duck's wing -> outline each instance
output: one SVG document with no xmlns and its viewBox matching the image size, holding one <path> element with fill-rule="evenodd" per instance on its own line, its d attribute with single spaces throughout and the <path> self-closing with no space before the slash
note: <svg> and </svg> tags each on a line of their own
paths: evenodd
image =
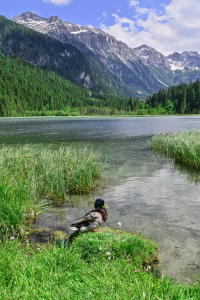
<svg viewBox="0 0 200 300">
<path fill-rule="evenodd" d="M 87 225 L 84 223 L 92 223 L 96 221 L 98 221 L 98 219 L 101 219 L 101 215 L 98 211 L 94 210 L 92 211 L 91 211 L 87 214 L 71 224 L 70 226 L 74 226 L 77 227 L 75 226 Z"/>
</svg>

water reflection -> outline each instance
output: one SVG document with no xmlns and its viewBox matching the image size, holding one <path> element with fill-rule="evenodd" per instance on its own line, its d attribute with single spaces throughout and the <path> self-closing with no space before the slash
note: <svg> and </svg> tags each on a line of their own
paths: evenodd
<svg viewBox="0 0 200 300">
<path fill-rule="evenodd" d="M 178 170 L 179 171 L 179 175 L 185 175 L 188 181 L 192 184 L 199 184 L 200 182 L 200 170 L 198 170 L 191 166 L 183 164 L 182 162 L 176 161 L 173 157 L 169 157 L 164 153 L 163 153 L 160 151 L 152 151 L 152 155 L 154 155 L 156 159 L 160 158 L 167 159 L 168 162 L 172 164 L 173 164 L 174 169 Z"/>
</svg>

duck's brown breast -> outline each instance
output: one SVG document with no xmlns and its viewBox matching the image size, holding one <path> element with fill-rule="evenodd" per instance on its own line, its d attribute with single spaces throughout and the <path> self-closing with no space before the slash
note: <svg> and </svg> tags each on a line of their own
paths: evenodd
<svg viewBox="0 0 200 300">
<path fill-rule="evenodd" d="M 102 207 L 101 207 L 97 209 L 99 210 L 98 211 L 101 213 L 103 222 L 106 222 L 108 214 L 106 209 Z"/>
</svg>

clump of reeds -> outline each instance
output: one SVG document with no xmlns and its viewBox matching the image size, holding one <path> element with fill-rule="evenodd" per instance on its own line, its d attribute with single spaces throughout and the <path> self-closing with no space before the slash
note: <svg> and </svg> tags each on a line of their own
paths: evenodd
<svg viewBox="0 0 200 300">
<path fill-rule="evenodd" d="M 176 161 L 179 161 L 191 166 L 197 169 L 200 169 L 200 130 L 196 130 L 189 131 L 185 130 L 183 131 L 177 132 L 171 135 L 169 135 L 165 133 L 156 134 L 152 139 L 151 144 L 151 149 L 158 150 L 165 152 L 168 156 L 173 157 L 174 157 Z"/>
<path fill-rule="evenodd" d="M 0 206 L 0 231 L 4 231 L 8 229 L 12 231 L 21 225 L 26 215 L 32 212 L 39 199 L 66 199 L 66 192 L 77 192 L 88 191 L 94 188 L 98 183 L 101 173 L 100 153 L 94 152 L 92 148 L 86 147 L 79 148 L 62 146 L 56 150 L 51 149 L 51 147 L 45 147 L 41 145 L 26 145 L 14 147 L 2 145 L 0 149 L 0 195 L 1 199 Z"/>
</svg>

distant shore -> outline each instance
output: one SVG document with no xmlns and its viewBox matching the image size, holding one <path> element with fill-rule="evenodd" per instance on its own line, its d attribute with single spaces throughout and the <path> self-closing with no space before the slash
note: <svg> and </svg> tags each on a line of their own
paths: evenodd
<svg viewBox="0 0 200 300">
<path fill-rule="evenodd" d="M 55 115 L 43 116 L 19 116 L 13 117 L 15 116 L 7 117 L 0 117 L 0 119 L 9 119 L 26 118 L 65 118 L 96 118 L 94 117 L 103 118 L 111 118 L 132 117 L 130 118 L 139 117 L 187 117 L 185 116 L 192 117 L 200 117 L 200 114 L 161 114 L 157 114 L 137 115 L 130 115 L 126 114 L 128 115 L 80 115 L 72 116 L 74 115 L 64 116 L 66 115 L 60 116 Z"/>
</svg>

